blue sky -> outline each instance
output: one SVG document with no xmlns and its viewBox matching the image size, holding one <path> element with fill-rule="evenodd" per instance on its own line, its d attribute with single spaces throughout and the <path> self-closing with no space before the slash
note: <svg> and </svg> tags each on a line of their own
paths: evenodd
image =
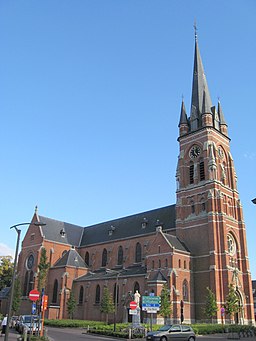
<svg viewBox="0 0 256 341">
<path fill-rule="evenodd" d="M 252 276 L 256 280 L 256 258 L 255 254 L 256 236 L 256 206 L 250 202 L 256 196 L 255 175 L 256 162 L 255 139 L 255 106 L 256 86 L 255 47 L 256 27 L 255 20 L 256 4 L 254 0 L 239 1 L 125 0 L 83 0 L 5 1 L 0 2 L 0 134 L 1 152 L 0 201 L 1 255 L 15 248 L 16 232 L 8 229 L 13 224 L 30 221 L 36 204 L 41 215 L 84 226 L 175 203 L 175 175 L 178 152 L 178 125 L 182 94 L 188 111 L 190 106 L 194 47 L 193 22 L 197 20 L 199 45 L 213 104 L 220 97 L 231 139 L 231 149 L 238 177 L 238 186 L 244 211 Z"/>
</svg>

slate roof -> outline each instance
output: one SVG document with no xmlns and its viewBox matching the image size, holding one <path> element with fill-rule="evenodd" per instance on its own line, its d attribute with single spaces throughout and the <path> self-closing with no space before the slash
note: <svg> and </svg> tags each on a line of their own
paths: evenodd
<svg viewBox="0 0 256 341">
<path fill-rule="evenodd" d="M 180 241 L 179 238 L 173 235 L 168 234 L 164 234 L 164 235 L 169 242 L 174 248 L 179 250 L 181 251 L 190 252 L 188 248 L 185 245 L 185 244 Z"/>
<path fill-rule="evenodd" d="M 40 222 L 47 224 L 45 226 L 41 226 L 45 239 L 53 241 L 71 245 L 75 246 L 79 246 L 80 242 L 83 232 L 84 227 L 59 221 L 45 217 L 41 216 L 39 216 Z M 65 232 L 65 234 L 64 235 L 60 232 Z"/>
<path fill-rule="evenodd" d="M 54 265 L 54 267 L 60 267 L 67 266 L 83 268 L 87 268 L 87 267 L 84 261 L 77 251 L 75 249 L 71 249 L 65 253 Z"/>
<path fill-rule="evenodd" d="M 73 281 L 77 282 L 90 281 L 95 280 L 99 280 L 116 279 L 117 275 L 118 275 L 119 280 L 121 278 L 125 278 L 133 276 L 139 277 L 137 276 L 145 276 L 147 272 L 145 267 L 139 266 L 132 266 L 125 269 L 115 270 L 110 269 L 112 270 L 101 269 L 94 272 L 89 272 L 89 273 L 78 278 Z"/>
<path fill-rule="evenodd" d="M 0 300 L 5 299 L 8 297 L 10 291 L 10 287 L 7 287 L 3 288 L 0 292 Z"/>
<path fill-rule="evenodd" d="M 161 225 L 164 232 L 175 228 L 176 224 L 176 220 L 175 205 L 170 205 L 164 207 L 116 219 L 86 227 L 84 227 L 56 220 L 42 216 L 38 216 L 40 221 L 46 225 L 42 226 L 41 227 L 45 239 L 78 247 L 81 246 L 81 247 L 123 239 L 155 233 L 157 225 Z M 142 226 L 144 223 L 144 229 Z"/>
<path fill-rule="evenodd" d="M 176 217 L 175 210 L 175 205 L 170 205 L 165 207 L 164 207 L 145 212 L 140 213 L 126 217 L 121 218 L 113 220 L 90 226 L 84 229 L 83 235 L 80 246 L 84 246 L 122 239 L 128 238 L 154 233 L 157 225 L 161 225 L 164 232 L 166 230 L 174 229 L 176 225 L 175 222 Z M 145 223 L 145 228 L 142 228 L 142 223 Z"/>
<path fill-rule="evenodd" d="M 165 276 L 164 276 L 160 270 L 151 278 L 153 279 L 150 279 L 150 282 L 160 282 L 158 281 L 163 282 L 167 282 L 167 280 Z"/>
</svg>

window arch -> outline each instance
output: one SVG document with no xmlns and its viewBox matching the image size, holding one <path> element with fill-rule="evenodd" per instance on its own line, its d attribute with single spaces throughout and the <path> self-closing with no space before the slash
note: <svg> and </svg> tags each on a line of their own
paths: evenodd
<svg viewBox="0 0 256 341">
<path fill-rule="evenodd" d="M 88 267 L 89 265 L 89 252 L 87 251 L 85 255 L 85 262 Z"/>
<path fill-rule="evenodd" d="M 192 162 L 189 167 L 189 183 L 192 184 L 194 183 L 194 165 Z"/>
<path fill-rule="evenodd" d="M 161 260 L 159 258 L 158 263 L 158 267 L 160 270 L 161 266 Z"/>
<path fill-rule="evenodd" d="M 100 286 L 99 283 L 96 287 L 95 299 L 95 303 L 97 304 L 100 303 Z"/>
<path fill-rule="evenodd" d="M 34 281 L 34 275 L 33 271 L 30 271 L 29 278 L 28 288 L 28 292 L 27 294 L 33 289 Z"/>
<path fill-rule="evenodd" d="M 59 280 L 55 279 L 53 288 L 52 303 L 57 303 L 58 293 L 58 281 Z"/>
<path fill-rule="evenodd" d="M 199 165 L 199 171 L 200 181 L 206 180 L 205 179 L 205 172 L 204 165 L 204 161 L 205 160 L 201 159 Z"/>
<path fill-rule="evenodd" d="M 82 286 L 80 287 L 79 296 L 79 304 L 82 304 L 83 303 L 84 291 L 84 287 Z"/>
<path fill-rule="evenodd" d="M 194 214 L 195 214 L 195 205 L 193 201 L 190 202 L 191 209 L 191 213 Z"/>
<path fill-rule="evenodd" d="M 102 267 L 105 267 L 107 264 L 107 251 L 105 247 L 102 253 Z"/>
<path fill-rule="evenodd" d="M 168 268 L 168 259 L 166 257 L 165 262 L 165 267 Z"/>
<path fill-rule="evenodd" d="M 23 296 L 27 296 L 27 291 L 29 290 L 27 290 L 29 278 L 29 271 L 26 271 L 25 276 L 23 290 Z"/>
<path fill-rule="evenodd" d="M 178 267 L 181 268 L 181 260 L 179 258 L 178 263 Z"/>
<path fill-rule="evenodd" d="M 115 283 L 114 288 L 113 299 L 114 303 L 117 303 L 118 305 L 119 301 L 119 285 L 118 287 L 117 283 Z"/>
<path fill-rule="evenodd" d="M 138 263 L 142 261 L 142 256 L 141 245 L 138 241 L 136 245 L 135 258 L 135 262 Z"/>
<path fill-rule="evenodd" d="M 140 287 L 138 282 L 136 281 L 134 284 L 134 293 L 138 290 L 139 293 L 140 291 Z"/>
<path fill-rule="evenodd" d="M 117 264 L 120 265 L 124 264 L 123 263 L 123 247 L 121 246 L 119 246 L 118 251 L 118 260 Z"/>
<path fill-rule="evenodd" d="M 185 259 L 184 261 L 184 269 L 186 269 L 187 268 L 186 261 Z"/>
<path fill-rule="evenodd" d="M 152 260 L 152 269 L 154 269 L 155 265 L 154 260 Z"/>
<path fill-rule="evenodd" d="M 188 289 L 188 284 L 187 280 L 184 280 L 183 283 L 182 287 L 182 291 L 183 301 L 187 301 L 189 300 Z"/>
</svg>

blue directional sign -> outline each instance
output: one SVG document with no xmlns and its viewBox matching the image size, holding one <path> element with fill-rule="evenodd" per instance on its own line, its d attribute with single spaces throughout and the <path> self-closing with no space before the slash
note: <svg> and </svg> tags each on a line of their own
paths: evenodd
<svg viewBox="0 0 256 341">
<path fill-rule="evenodd" d="M 32 314 L 33 316 L 36 312 L 36 302 L 33 302 L 32 305 Z"/>
<path fill-rule="evenodd" d="M 160 309 L 161 297 L 159 296 L 142 296 L 142 310 L 150 311 L 152 310 L 156 310 L 156 311 Z"/>
</svg>

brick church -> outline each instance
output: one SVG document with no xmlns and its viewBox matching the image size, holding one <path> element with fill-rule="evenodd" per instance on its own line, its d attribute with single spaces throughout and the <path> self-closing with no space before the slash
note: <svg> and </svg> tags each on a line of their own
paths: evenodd
<svg viewBox="0 0 256 341">
<path fill-rule="evenodd" d="M 221 316 L 221 308 L 224 304 L 228 293 L 228 285 L 233 283 L 241 310 L 235 315 L 236 323 L 254 324 L 253 300 L 243 212 L 237 188 L 237 177 L 230 148 L 230 139 L 221 104 L 213 107 L 198 45 L 197 37 L 195 34 L 195 45 L 191 108 L 189 117 L 186 112 L 184 101 L 182 100 L 179 124 L 179 153 L 176 176 L 177 187 L 175 204 L 90 226 L 79 226 L 38 215 L 37 208 L 24 238 L 19 258 L 18 270 L 21 280 L 23 298 L 21 312 L 29 313 L 31 305 L 28 299 L 30 289 L 37 288 L 38 266 L 42 248 L 46 249 L 50 265 L 45 292 L 49 297 L 46 317 L 53 319 L 67 318 L 67 301 L 72 290 L 75 296 L 77 304 L 74 318 L 90 320 L 101 320 L 105 318 L 99 309 L 105 285 L 116 299 L 117 313 L 117 322 L 125 322 L 129 320 L 129 303 L 137 289 L 142 296 L 151 294 L 160 295 L 164 283 L 168 285 L 172 307 L 171 321 L 179 322 L 181 314 L 181 300 L 184 305 L 184 323 L 192 323 L 206 320 L 203 312 L 206 296 L 206 286 L 215 293 L 219 309 L 215 319 L 216 323 L 229 322 L 229 316 Z M 142 319 L 146 318 L 147 313 L 142 312 Z M 41 222 L 42 226 L 36 226 L 35 223 Z"/>
</svg>

